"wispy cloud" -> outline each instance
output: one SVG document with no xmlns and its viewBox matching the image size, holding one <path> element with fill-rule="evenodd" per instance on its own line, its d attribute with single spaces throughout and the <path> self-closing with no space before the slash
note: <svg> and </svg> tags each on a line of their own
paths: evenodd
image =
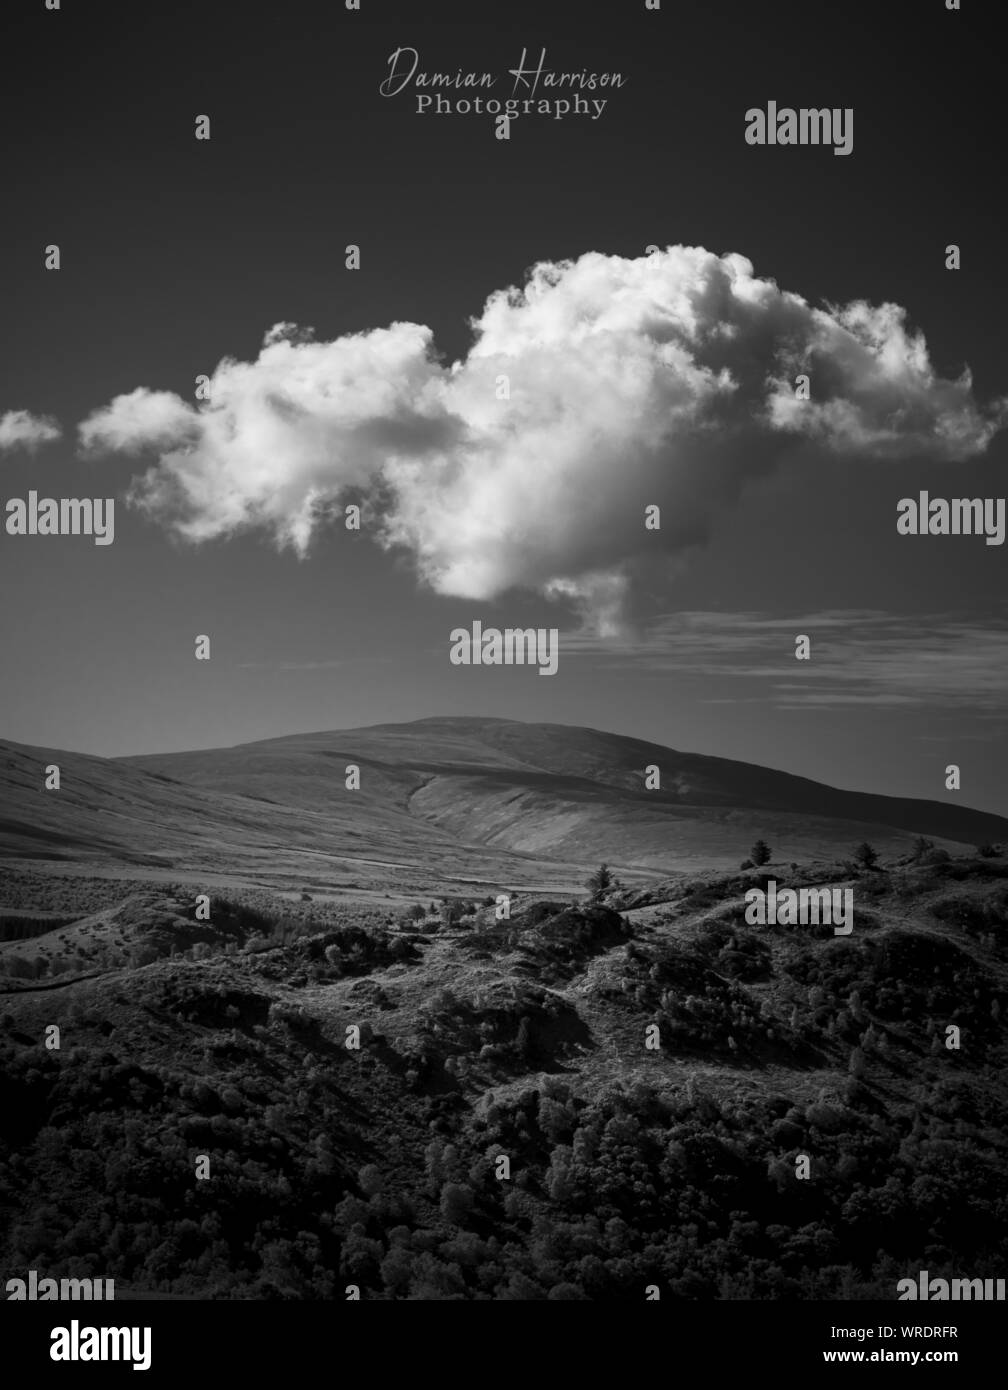
<svg viewBox="0 0 1008 1390">
<path fill-rule="evenodd" d="M 687 612 L 664 616 L 642 636 L 602 640 L 586 633 L 563 637 L 564 658 L 589 657 L 596 666 L 675 674 L 679 677 L 756 683 L 759 689 L 712 695 L 707 703 L 771 703 L 782 709 L 826 708 L 859 705 L 896 708 L 940 705 L 1004 718 L 1008 707 L 1008 620 L 1004 616 L 983 620 L 954 613 L 906 616 L 874 610 L 833 610 L 777 617 L 755 612 Z M 795 659 L 795 638 L 801 633 L 811 638 L 811 660 Z"/>
<path fill-rule="evenodd" d="M 361 655 L 352 657 L 305 661 L 258 661 L 238 663 L 238 669 L 247 670 L 269 670 L 286 672 L 297 671 L 329 670 L 364 664 L 391 664 L 396 658 L 370 655 Z"/>
</svg>

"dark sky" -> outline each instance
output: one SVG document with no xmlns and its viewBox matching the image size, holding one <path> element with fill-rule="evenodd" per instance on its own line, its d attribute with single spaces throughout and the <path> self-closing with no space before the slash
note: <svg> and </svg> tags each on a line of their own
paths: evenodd
<svg viewBox="0 0 1008 1390">
<path fill-rule="evenodd" d="M 949 14 L 941 0 L 878 4 L 702 3 L 505 4 L 343 3 L 104 3 L 16 1 L 3 10 L 0 408 L 58 418 L 64 438 L 35 452 L 4 451 L 0 496 L 116 496 L 116 540 L 106 548 L 82 538 L 0 537 L 3 737 L 109 755 L 212 746 L 291 732 L 451 713 L 481 713 L 590 725 L 792 770 L 833 784 L 901 795 L 943 797 L 946 763 L 963 765 L 963 802 L 1007 814 L 1005 550 L 975 537 L 897 538 L 894 508 L 903 495 L 1003 497 L 1004 434 L 973 458 L 815 458 L 800 449 L 751 474 L 647 596 L 647 621 L 606 640 L 580 632 L 573 607 L 515 587 L 486 599 L 432 592 L 408 556 L 337 528 L 319 531 L 303 559 L 256 527 L 193 546 L 123 501 L 129 482 L 158 456 L 80 455 L 76 424 L 137 386 L 193 398 L 193 378 L 227 357 L 253 362 L 268 328 L 281 321 L 313 326 L 321 342 L 403 321 L 427 325 L 445 365 L 469 351 L 468 320 L 535 263 L 582 256 L 639 257 L 650 242 L 747 256 L 758 275 L 820 307 L 860 299 L 904 305 L 939 377 L 955 380 L 968 363 L 980 406 L 1006 391 L 1001 52 L 976 0 Z M 427 69 L 503 73 L 544 46 L 556 69 L 622 72 L 600 119 L 526 117 L 498 142 L 489 117 L 416 115 L 414 97 L 378 95 L 391 51 L 411 44 Z M 557 625 L 568 640 L 557 674 L 450 666 L 447 633 L 476 619 L 501 625 Z M 854 153 L 745 144 L 744 111 L 767 104 L 855 108 Z M 797 632 L 814 638 L 808 670 L 792 658 Z M 212 635 L 213 660 L 193 661 L 194 634 Z M 61 271 L 42 270 L 42 247 L 60 244 Z M 364 268 L 347 272 L 343 247 L 360 244 Z M 948 242 L 963 246 L 963 269 L 944 269 Z M 194 116 L 211 116 L 211 141 L 193 139 Z"/>
</svg>

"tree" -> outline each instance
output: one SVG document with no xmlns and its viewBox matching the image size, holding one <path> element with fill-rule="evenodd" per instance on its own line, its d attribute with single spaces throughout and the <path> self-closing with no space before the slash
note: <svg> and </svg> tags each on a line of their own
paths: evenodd
<svg viewBox="0 0 1008 1390">
<path fill-rule="evenodd" d="M 616 879 L 604 861 L 587 881 L 586 886 L 593 900 L 600 898 L 607 889 L 615 885 Z"/>
<path fill-rule="evenodd" d="M 770 862 L 772 855 L 772 851 L 769 845 L 762 839 L 758 839 L 753 846 L 749 856 L 755 866 L 760 867 Z"/>
<path fill-rule="evenodd" d="M 913 852 L 913 859 L 918 862 L 934 850 L 934 842 L 924 836 L 920 836 L 914 841 Z"/>
<path fill-rule="evenodd" d="M 383 1192 L 384 1182 L 382 1172 L 376 1164 L 368 1164 L 360 1169 L 358 1175 L 358 1182 L 362 1191 L 369 1197 Z"/>
<path fill-rule="evenodd" d="M 878 856 L 877 852 L 871 844 L 867 842 L 863 842 L 857 846 L 854 852 L 855 861 L 864 869 L 871 869 L 875 867 L 878 860 Z"/>
<path fill-rule="evenodd" d="M 440 918 L 442 925 L 449 927 L 457 926 L 465 913 L 465 904 L 458 898 L 444 899 L 440 911 Z"/>
<path fill-rule="evenodd" d="M 461 1225 L 473 1208 L 473 1191 L 466 1185 L 448 1181 L 442 1188 L 440 1198 L 440 1210 L 446 1221 L 453 1225 Z"/>
</svg>

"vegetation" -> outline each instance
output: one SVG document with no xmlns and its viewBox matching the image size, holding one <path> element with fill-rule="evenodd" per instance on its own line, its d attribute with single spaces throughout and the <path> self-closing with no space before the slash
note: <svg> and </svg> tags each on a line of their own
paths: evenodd
<svg viewBox="0 0 1008 1390">
<path fill-rule="evenodd" d="M 587 881 L 586 887 L 592 899 L 600 899 L 608 889 L 616 886 L 617 881 L 607 864 L 603 862 Z"/>
<path fill-rule="evenodd" d="M 1004 1012 L 1008 999 L 1008 864 L 992 858 L 933 861 L 926 849 L 916 862 L 855 880 L 854 934 L 746 928 L 743 897 L 752 873 L 688 875 L 652 890 L 641 908 L 524 899 L 499 923 L 490 904 L 448 898 L 433 914 L 417 903 L 389 927 L 385 908 L 333 906 L 316 888 L 310 904 L 250 892 L 213 898 L 210 922 L 196 921 L 190 887 L 148 886 L 95 910 L 89 948 L 102 978 L 48 977 L 46 992 L 9 971 L 0 1003 L 0 1253 L 8 1270 L 114 1277 L 118 1290 L 223 1298 L 334 1299 L 352 1281 L 367 1299 L 639 1300 L 650 1282 L 671 1298 L 893 1299 L 897 1278 L 923 1267 L 935 1275 L 1003 1276 L 1008 1200 Z M 844 865 L 795 867 L 794 881 L 851 883 Z M 60 1050 L 44 1047 L 46 1026 L 61 1026 Z M 210 1178 L 194 1177 L 197 1154 L 210 1157 Z M 810 1178 L 797 1177 L 798 1155 L 810 1156 Z M 960 1031 L 960 1049 L 947 1047 L 950 1024 Z M 347 1047 L 349 1027 L 360 1028 L 360 1048 Z M 872 881 L 870 913 L 857 896 Z"/>
</svg>

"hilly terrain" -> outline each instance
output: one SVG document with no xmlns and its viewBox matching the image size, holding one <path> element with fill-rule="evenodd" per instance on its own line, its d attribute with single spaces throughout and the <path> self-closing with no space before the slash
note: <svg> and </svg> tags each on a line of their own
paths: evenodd
<svg viewBox="0 0 1008 1390">
<path fill-rule="evenodd" d="M 61 919 L 39 936 L 6 944 L 0 988 L 0 1263 L 11 1277 L 34 1267 L 55 1276 L 115 1278 L 118 1297 L 342 1299 L 355 1287 L 365 1299 L 640 1301 L 654 1285 L 668 1298 L 894 1298 L 896 1280 L 923 1267 L 942 1277 L 998 1277 L 1004 1268 L 1008 1200 L 1004 1012 L 1008 1004 L 1008 867 L 1000 856 L 953 858 L 923 846 L 915 859 L 859 872 L 842 863 L 688 875 L 566 901 L 516 893 L 503 920 L 495 903 L 438 901 L 401 912 L 252 890 L 212 897 L 207 921 L 195 913 L 195 884 L 88 880 L 88 916 L 67 923 L 69 881 L 36 869 L 8 871 L 7 902 Z M 854 891 L 854 933 L 843 938 L 826 928 L 748 928 L 743 894 L 769 877 L 793 885 L 831 883 Z M 58 971 L 31 968 L 44 941 L 67 937 Z"/>
<path fill-rule="evenodd" d="M 766 838 L 788 859 L 831 858 L 839 845 L 869 840 L 884 854 L 906 853 L 919 834 L 950 850 L 1008 838 L 1008 820 L 948 801 L 917 801 L 844 791 L 755 765 L 677 751 L 618 735 L 581 728 L 485 718 L 443 718 L 346 731 L 298 735 L 228 748 L 115 760 L 1 743 L 0 857 L 99 866 L 121 872 L 200 871 L 208 883 L 230 881 L 293 887 L 301 883 L 349 893 L 467 891 L 512 887 L 570 893 L 583 882 L 585 868 L 606 858 L 632 883 L 677 871 L 736 866 L 756 838 Z M 60 765 L 60 791 L 43 791 L 45 765 Z M 645 789 L 645 768 L 659 768 L 660 787 Z M 346 768 L 359 767 L 359 787 L 348 789 Z"/>
<path fill-rule="evenodd" d="M 737 863 L 740 850 L 761 834 L 805 857 L 828 854 L 840 838 L 870 839 L 895 853 L 921 833 L 943 842 L 971 845 L 1008 836 L 1008 820 L 947 802 L 925 802 L 843 791 L 757 765 L 677 751 L 628 737 L 584 728 L 489 718 L 445 717 L 344 731 L 298 735 L 226 749 L 130 759 L 130 765 L 198 786 L 248 797 L 256 795 L 307 811 L 333 815 L 338 803 L 352 796 L 362 830 L 397 811 L 467 846 L 583 864 L 606 858 L 626 869 L 665 870 Z M 344 791 L 342 771 L 351 762 L 361 767 L 360 791 Z M 659 768 L 660 787 L 645 789 L 646 768 Z"/>
<path fill-rule="evenodd" d="M 110 760 L 6 744 L 0 858 L 0 1262 L 8 1277 L 112 1277 L 121 1298 L 379 1299 L 640 1301 L 655 1285 L 670 1299 L 892 1299 L 900 1277 L 1003 1277 L 1008 1243 L 1008 1048 L 1008 868 L 1003 820 L 952 803 L 904 801 L 835 790 L 757 766 L 692 755 L 593 730 L 485 719 L 436 719 L 174 755 Z M 851 891 L 854 931 L 838 937 L 829 926 L 749 926 L 745 893 L 770 883 Z M 762 836 L 772 858 L 759 868 L 744 857 Z M 41 790 L 48 763 L 60 764 L 60 790 Z M 646 766 L 661 768 L 661 791 L 643 789 Z M 347 764 L 360 767 L 360 790 L 346 789 Z"/>
</svg>

